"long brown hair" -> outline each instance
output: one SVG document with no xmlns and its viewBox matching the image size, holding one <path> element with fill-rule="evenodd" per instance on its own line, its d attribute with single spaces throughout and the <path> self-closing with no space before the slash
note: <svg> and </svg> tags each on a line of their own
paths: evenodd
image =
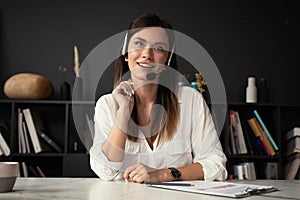
<svg viewBox="0 0 300 200">
<path fill-rule="evenodd" d="M 167 70 L 160 75 L 160 83 L 162 79 L 165 84 L 158 84 L 158 89 L 156 103 L 162 105 L 166 112 L 165 120 L 162 115 L 160 117 L 161 112 L 158 112 L 158 115 L 154 116 L 153 119 L 157 124 L 161 124 L 158 133 L 158 137 L 159 144 L 171 140 L 174 134 L 177 129 L 179 118 L 179 108 L 177 96 L 173 93 L 177 91 L 177 79 L 173 72 L 169 74 Z M 171 30 L 173 29 L 169 22 L 161 18 L 155 14 L 146 14 L 136 18 L 129 26 L 127 33 L 127 40 L 125 40 L 123 45 L 127 49 L 129 40 L 140 28 L 149 27 L 160 27 L 165 28 L 169 38 L 169 43 L 171 47 L 174 45 L 174 34 Z M 129 71 L 129 67 L 125 59 L 128 56 L 127 51 L 124 55 L 120 55 L 117 59 L 115 65 L 114 88 L 122 81 L 122 77 L 125 73 Z M 129 122 L 128 125 L 130 133 L 128 136 L 128 140 L 136 141 L 138 134 L 138 127 L 133 124 Z M 175 54 L 173 54 L 171 60 L 170 65 L 176 72 L 178 68 Z M 131 115 L 132 120 L 137 124 L 138 121 L 137 116 L 136 106 L 134 105 Z"/>
</svg>

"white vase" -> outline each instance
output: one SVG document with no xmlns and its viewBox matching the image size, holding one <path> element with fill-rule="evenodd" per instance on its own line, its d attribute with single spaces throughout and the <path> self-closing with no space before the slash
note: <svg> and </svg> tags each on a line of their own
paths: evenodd
<svg viewBox="0 0 300 200">
<path fill-rule="evenodd" d="M 249 103 L 256 103 L 257 101 L 257 90 L 255 82 L 255 77 L 249 77 L 248 80 L 248 85 L 246 89 L 246 102 Z"/>
</svg>

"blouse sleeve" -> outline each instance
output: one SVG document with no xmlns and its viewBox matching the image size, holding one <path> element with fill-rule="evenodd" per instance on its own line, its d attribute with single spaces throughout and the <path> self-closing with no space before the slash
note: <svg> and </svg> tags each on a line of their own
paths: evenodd
<svg viewBox="0 0 300 200">
<path fill-rule="evenodd" d="M 101 179 L 106 180 L 121 179 L 120 174 L 120 170 L 119 170 L 122 166 L 122 162 L 110 162 L 102 151 L 101 147 L 104 142 L 108 136 L 109 133 L 114 123 L 114 109 L 115 111 L 113 97 L 105 95 L 100 98 L 96 103 L 94 119 L 95 123 L 95 134 L 92 146 L 90 150 L 90 164 L 91 168 Z"/>
<path fill-rule="evenodd" d="M 194 93 L 193 106 L 193 112 L 192 133 L 191 138 L 192 142 L 193 162 L 197 162 L 201 164 L 203 168 L 204 174 L 204 180 L 225 180 L 227 177 L 227 173 L 225 165 L 227 160 L 225 155 L 223 152 L 221 144 L 216 130 L 208 107 L 201 94 L 198 92 Z"/>
</svg>

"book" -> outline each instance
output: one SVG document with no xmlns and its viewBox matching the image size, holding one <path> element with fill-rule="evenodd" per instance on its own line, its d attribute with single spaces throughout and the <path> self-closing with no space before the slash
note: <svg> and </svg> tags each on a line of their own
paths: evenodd
<svg viewBox="0 0 300 200">
<path fill-rule="evenodd" d="M 35 127 L 32 117 L 31 112 L 29 108 L 25 108 L 27 109 L 23 109 L 23 112 L 26 123 L 29 133 L 33 146 L 35 154 L 36 153 L 38 153 L 42 151 L 40 143 L 38 139 L 38 136 Z"/>
<path fill-rule="evenodd" d="M 255 118 L 254 123 L 256 124 L 256 128 L 257 127 L 261 137 L 262 137 L 263 140 L 266 146 L 266 147 L 270 153 L 271 157 L 272 156 L 276 155 L 276 153 L 271 144 L 265 133 L 263 129 L 260 125 L 258 121 Z"/>
<path fill-rule="evenodd" d="M 94 127 L 94 123 L 92 119 L 91 120 L 88 114 L 86 114 L 86 118 L 89 131 L 92 141 L 93 140 L 95 132 Z"/>
<path fill-rule="evenodd" d="M 27 166 L 25 162 L 21 162 L 22 170 L 23 173 L 23 177 L 28 177 L 28 170 Z"/>
<path fill-rule="evenodd" d="M 248 122 L 250 126 L 253 131 L 257 138 L 258 136 L 259 140 L 261 140 L 262 145 L 261 145 L 265 150 L 267 153 L 267 155 L 274 156 L 276 154 L 271 145 L 264 134 L 261 127 L 260 126 L 256 118 L 254 117 L 250 119 L 248 119 Z"/>
<path fill-rule="evenodd" d="M 247 154 L 248 152 L 246 146 L 243 130 L 241 125 L 240 118 L 238 112 L 234 111 L 232 112 L 234 112 L 235 122 L 235 126 L 238 138 L 238 140 L 240 148 L 240 154 Z"/>
<path fill-rule="evenodd" d="M 271 144 L 275 151 L 278 151 L 278 147 L 272 137 L 264 123 L 259 114 L 256 109 L 255 111 L 254 109 L 254 113 L 256 117 L 260 124 L 267 136 L 267 137 L 271 143 Z"/>
<path fill-rule="evenodd" d="M 249 196 L 253 194 L 257 195 L 257 194 L 275 191 L 278 189 L 273 186 L 267 185 L 245 184 L 232 182 L 212 181 L 202 181 L 199 180 L 195 181 L 182 181 L 164 182 L 157 184 L 153 183 L 149 184 L 145 183 L 147 186 L 152 187 L 166 189 L 181 191 L 194 193 L 212 195 L 225 197 L 238 198 L 245 197 Z M 182 186 L 170 185 L 173 184 L 186 184 L 190 186 Z M 166 183 L 165 185 L 162 183 Z"/>
<path fill-rule="evenodd" d="M 247 145 L 247 142 L 250 147 L 249 149 L 252 149 L 252 155 L 265 155 L 265 154 L 257 140 L 257 139 L 251 128 L 247 122 L 244 122 L 243 124 L 245 136 L 246 136 L 246 143 Z"/>
<path fill-rule="evenodd" d="M 9 156 L 11 151 L 10 150 L 10 149 L 3 136 L 2 137 L 2 133 L 0 129 L 0 147 L 1 151 L 5 156 Z"/>
<path fill-rule="evenodd" d="M 22 126 L 23 130 L 25 143 L 26 147 L 26 153 L 31 153 L 31 146 L 30 148 L 31 144 L 29 139 L 29 135 L 27 130 L 26 123 L 24 122 L 22 122 Z"/>
<path fill-rule="evenodd" d="M 28 168 L 31 173 L 30 175 L 34 177 L 39 177 L 39 173 L 38 173 L 36 168 L 32 165 L 29 165 Z"/>
<path fill-rule="evenodd" d="M 19 153 L 26 153 L 26 146 L 24 133 L 23 128 L 23 124 L 22 126 L 23 120 L 23 113 L 22 113 L 20 108 L 18 108 L 18 131 L 19 147 Z"/>
<path fill-rule="evenodd" d="M 46 175 L 45 174 L 39 166 L 36 166 L 36 168 L 40 177 L 46 177 Z"/>
<path fill-rule="evenodd" d="M 266 146 L 263 141 L 261 137 L 262 136 L 256 136 L 256 138 L 255 138 L 261 149 L 264 153 L 264 155 L 270 155 L 270 153 L 267 149 Z"/>
<path fill-rule="evenodd" d="M 233 132 L 233 128 L 232 125 L 229 125 L 230 142 L 231 150 L 231 151 L 233 155 L 236 155 L 237 154 L 236 150 L 235 141 L 235 137 Z"/>
<path fill-rule="evenodd" d="M 42 138 L 41 145 L 42 152 L 43 151 L 51 151 L 53 148 L 55 151 L 59 152 L 62 152 L 62 150 L 57 143 L 52 140 L 45 132 L 45 127 L 41 116 L 38 112 L 34 112 L 34 111 L 30 114 L 32 114 L 32 118 L 34 122 L 37 134 L 39 135 L 39 138 Z M 50 146 L 52 149 L 48 148 Z M 45 141 L 45 145 L 44 143 Z"/>
<path fill-rule="evenodd" d="M 291 180 L 295 179 L 296 176 L 298 171 L 299 171 L 300 165 L 300 153 L 296 153 L 290 156 L 286 165 L 285 173 L 286 177 L 287 180 Z"/>
<path fill-rule="evenodd" d="M 295 153 L 300 153 L 300 148 L 293 147 L 293 148 L 287 150 L 286 155 L 287 156 L 289 156 Z"/>
<path fill-rule="evenodd" d="M 286 144 L 286 148 L 288 152 L 289 150 L 294 148 L 296 149 L 300 149 L 300 136 L 296 136 L 291 139 L 289 140 L 288 141 Z"/>
<path fill-rule="evenodd" d="M 286 133 L 285 136 L 286 140 L 288 140 L 294 137 L 299 136 L 300 136 L 300 127 L 296 127 Z"/>
<path fill-rule="evenodd" d="M 0 145 L 1 153 L 5 155 L 5 156 L 9 156 L 11 152 L 11 151 L 8 144 L 9 144 L 9 138 L 10 140 L 9 133 L 10 135 L 9 129 L 5 122 L 3 121 L 5 120 L 0 119 Z"/>
<path fill-rule="evenodd" d="M 256 123 L 254 121 L 257 119 L 253 117 L 253 118 L 247 120 L 249 125 L 251 129 L 253 134 L 254 134 L 256 140 L 264 154 L 265 155 L 270 155 L 270 152 L 267 150 L 266 146 L 263 141 L 261 136 L 260 135 L 258 128 L 256 127 Z"/>
<path fill-rule="evenodd" d="M 235 121 L 234 111 L 232 110 L 229 111 L 230 119 L 230 124 L 233 136 L 234 136 L 234 142 L 235 150 L 236 154 L 240 154 L 241 150 L 240 149 L 239 140 L 238 142 L 238 137 L 235 125 L 236 124 Z"/>
<path fill-rule="evenodd" d="M 54 149 L 58 152 L 60 152 L 58 153 L 62 152 L 62 150 L 53 140 L 48 137 L 50 136 L 48 136 L 42 131 L 38 131 L 39 136 L 46 142 Z"/>
</svg>

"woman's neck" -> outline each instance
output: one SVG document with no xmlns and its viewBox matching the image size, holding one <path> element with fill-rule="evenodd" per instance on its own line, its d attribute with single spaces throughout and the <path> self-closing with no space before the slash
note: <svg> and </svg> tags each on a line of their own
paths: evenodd
<svg viewBox="0 0 300 200">
<path fill-rule="evenodd" d="M 136 101 L 137 105 L 143 105 L 145 106 L 151 104 L 153 105 L 155 102 L 157 97 L 158 85 L 156 84 L 148 84 L 140 87 L 135 90 Z"/>
</svg>

